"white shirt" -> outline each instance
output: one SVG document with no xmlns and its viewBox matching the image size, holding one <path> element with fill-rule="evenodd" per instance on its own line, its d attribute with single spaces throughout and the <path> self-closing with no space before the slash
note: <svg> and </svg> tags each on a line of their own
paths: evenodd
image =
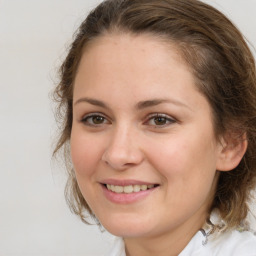
<svg viewBox="0 0 256 256">
<path fill-rule="evenodd" d="M 219 234 L 217 238 L 213 239 L 209 235 L 207 243 L 203 245 L 206 240 L 206 238 L 200 230 L 194 236 L 189 243 L 184 249 L 178 256 L 256 256 L 256 236 L 251 232 L 246 231 L 240 232 L 236 230 L 228 231 L 224 233 Z M 124 243 L 122 238 L 116 238 L 116 239 L 110 252 L 109 252 L 104 256 L 126 256 Z"/>
</svg>

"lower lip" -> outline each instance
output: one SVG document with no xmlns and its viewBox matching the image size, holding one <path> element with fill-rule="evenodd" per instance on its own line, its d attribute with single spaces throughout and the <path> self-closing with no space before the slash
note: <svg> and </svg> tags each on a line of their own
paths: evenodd
<svg viewBox="0 0 256 256">
<path fill-rule="evenodd" d="M 157 189 L 159 187 L 156 187 L 142 191 L 127 194 L 125 193 L 116 193 L 109 190 L 103 185 L 102 186 L 104 195 L 105 195 L 108 200 L 114 203 L 119 204 L 130 204 L 141 200 L 147 197 Z"/>
</svg>

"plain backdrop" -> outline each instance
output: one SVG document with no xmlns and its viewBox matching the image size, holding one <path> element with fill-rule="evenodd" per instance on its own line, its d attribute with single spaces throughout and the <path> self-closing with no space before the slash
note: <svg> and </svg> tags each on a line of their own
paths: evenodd
<svg viewBox="0 0 256 256">
<path fill-rule="evenodd" d="M 0 0 L 0 162 L 0 256 L 45 256 L 64 255 L 68 256 L 101 255 L 110 246 L 112 237 L 107 232 L 101 233 L 97 227 L 84 225 L 77 217 L 71 214 L 65 203 L 63 192 L 65 181 L 65 170 L 60 166 L 56 166 L 51 162 L 52 142 L 54 137 L 55 125 L 53 115 L 53 105 L 50 99 L 49 94 L 57 81 L 57 70 L 66 53 L 66 48 L 72 40 L 72 34 L 91 8 L 101 1 L 82 0 Z M 255 47 L 256 45 L 256 0 L 217 0 L 207 2 L 215 6 L 229 16 Z"/>
</svg>

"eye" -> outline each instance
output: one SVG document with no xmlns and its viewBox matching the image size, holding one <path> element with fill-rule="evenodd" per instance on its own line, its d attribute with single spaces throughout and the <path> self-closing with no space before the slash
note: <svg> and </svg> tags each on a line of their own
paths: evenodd
<svg viewBox="0 0 256 256">
<path fill-rule="evenodd" d="M 94 113 L 96 114 L 90 114 L 85 116 L 81 121 L 83 123 L 87 125 L 94 126 L 99 126 L 104 124 L 108 124 L 110 122 L 107 119 L 107 118 L 100 114 Z"/>
<path fill-rule="evenodd" d="M 154 120 L 155 125 L 165 125 L 167 122 L 168 121 L 166 117 L 158 116 L 160 117 L 156 117 L 152 120 Z"/>
<path fill-rule="evenodd" d="M 147 125 L 158 127 L 164 127 L 176 122 L 176 120 L 165 114 L 157 114 L 159 113 L 150 115 L 146 122 Z"/>
</svg>

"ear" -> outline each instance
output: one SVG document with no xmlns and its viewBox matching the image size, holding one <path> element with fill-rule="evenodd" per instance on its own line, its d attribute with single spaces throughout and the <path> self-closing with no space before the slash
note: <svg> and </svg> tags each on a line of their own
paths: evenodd
<svg viewBox="0 0 256 256">
<path fill-rule="evenodd" d="M 247 149 L 248 143 L 247 138 L 245 133 L 241 135 L 236 134 L 232 133 L 229 133 L 220 138 L 218 152 L 218 157 L 216 166 L 217 170 L 222 171 L 229 171 L 237 167 L 244 155 Z"/>
</svg>

